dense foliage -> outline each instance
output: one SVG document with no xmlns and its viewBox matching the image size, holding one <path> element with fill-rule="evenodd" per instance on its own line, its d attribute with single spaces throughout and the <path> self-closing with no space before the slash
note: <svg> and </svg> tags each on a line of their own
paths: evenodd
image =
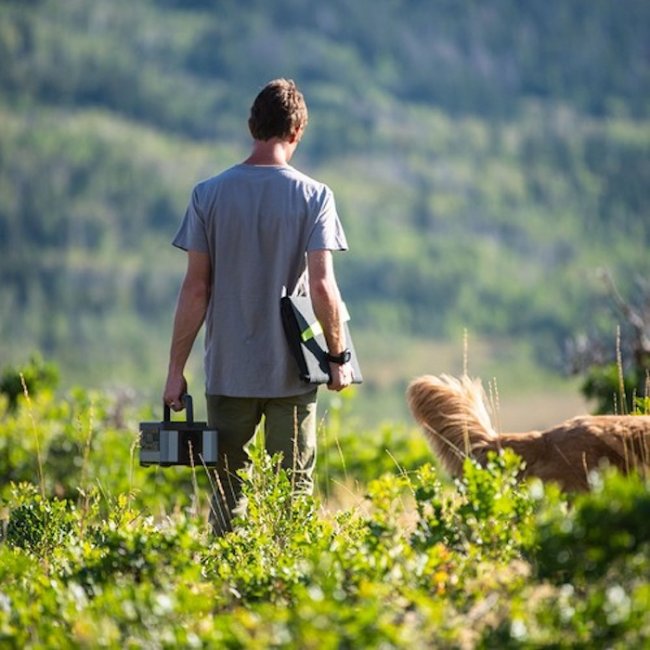
<svg viewBox="0 0 650 650">
<path fill-rule="evenodd" d="M 126 2 L 32 0 L 0 3 L 0 310 L 1 357 L 22 362 L 21 350 L 39 348 L 81 380 L 150 383 L 163 369 L 173 305 L 185 260 L 168 247 L 194 182 L 240 159 L 247 147 L 246 116 L 251 97 L 268 78 L 293 75 L 304 89 L 310 106 L 310 125 L 295 163 L 332 185 L 353 250 L 337 259 L 337 272 L 361 339 L 368 332 L 384 334 L 368 360 L 394 336 L 456 338 L 464 326 L 487 337 L 528 342 L 544 365 L 558 364 L 565 339 L 584 332 L 615 330 L 594 271 L 608 266 L 628 296 L 636 275 L 647 275 L 649 164 L 647 33 L 650 9 L 644 0 L 525 3 L 500 0 L 489 2 L 338 1 L 317 5 L 289 0 L 232 2 L 155 0 Z"/>
<path fill-rule="evenodd" d="M 360 480 L 347 505 L 334 508 L 332 500 L 291 496 L 291 481 L 274 460 L 254 450 L 254 465 L 244 484 L 249 498 L 248 517 L 224 538 L 211 538 L 206 527 L 207 499 L 205 476 L 182 469 L 141 469 L 134 462 L 135 424 L 102 395 L 78 392 L 56 402 L 47 391 L 0 413 L 0 644 L 4 648 L 175 648 L 535 648 L 643 648 L 650 642 L 650 492 L 646 477 L 593 476 L 593 493 L 571 499 L 540 483 L 521 485 L 514 479 L 521 461 L 512 455 L 495 456 L 484 470 L 467 461 L 464 480 L 450 484 L 424 456 L 406 452 L 411 431 L 396 436 L 388 450 L 381 450 L 380 435 L 363 434 L 365 445 L 389 461 L 365 464 L 365 474 L 357 474 L 348 443 L 360 435 L 340 421 L 329 434 L 337 443 L 323 446 L 324 456 L 342 455 L 348 462 L 347 471 L 332 461 L 322 481 L 352 489 L 352 480 Z"/>
</svg>

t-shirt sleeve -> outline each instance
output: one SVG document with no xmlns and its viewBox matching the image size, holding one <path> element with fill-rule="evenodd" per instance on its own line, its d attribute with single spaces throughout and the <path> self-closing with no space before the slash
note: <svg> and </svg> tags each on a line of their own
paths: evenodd
<svg viewBox="0 0 650 650">
<path fill-rule="evenodd" d="M 325 187 L 323 196 L 317 207 L 318 213 L 307 243 L 307 251 L 320 250 L 328 250 L 339 251 L 348 250 L 348 245 L 346 237 L 336 209 L 334 197 L 332 192 L 329 188 Z"/>
<path fill-rule="evenodd" d="M 182 250 L 209 253 L 209 247 L 206 226 L 202 211 L 200 210 L 197 189 L 195 188 L 178 231 L 173 239 L 172 244 Z"/>
</svg>

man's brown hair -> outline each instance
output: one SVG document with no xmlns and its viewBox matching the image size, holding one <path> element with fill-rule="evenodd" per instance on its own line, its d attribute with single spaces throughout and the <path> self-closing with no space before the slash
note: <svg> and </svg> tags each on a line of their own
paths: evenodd
<svg viewBox="0 0 650 650">
<path fill-rule="evenodd" d="M 274 137 L 286 138 L 299 126 L 305 127 L 308 120 L 307 107 L 303 95 L 298 89 L 294 81 L 281 78 L 269 82 L 256 97 L 251 108 L 248 124 L 253 138 L 257 140 L 266 141 Z"/>
</svg>

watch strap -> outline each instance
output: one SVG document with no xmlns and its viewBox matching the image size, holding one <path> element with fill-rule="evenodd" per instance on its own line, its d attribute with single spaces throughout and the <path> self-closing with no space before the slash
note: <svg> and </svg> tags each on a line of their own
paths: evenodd
<svg viewBox="0 0 650 650">
<path fill-rule="evenodd" d="M 338 355 L 332 355 L 328 352 L 327 357 L 328 361 L 334 363 L 341 365 L 348 363 L 351 359 L 351 353 L 350 349 L 346 348 L 345 350 Z"/>
</svg>

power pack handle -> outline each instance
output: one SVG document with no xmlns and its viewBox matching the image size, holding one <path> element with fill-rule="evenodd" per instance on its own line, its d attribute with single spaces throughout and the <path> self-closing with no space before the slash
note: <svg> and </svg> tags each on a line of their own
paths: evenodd
<svg viewBox="0 0 650 650">
<path fill-rule="evenodd" d="M 187 394 L 181 396 L 182 402 L 186 411 L 186 422 L 190 424 L 194 422 L 193 409 L 193 403 L 191 395 Z M 171 422 L 171 417 L 170 408 L 168 404 L 164 403 L 164 410 L 163 421 L 167 423 Z"/>
</svg>

